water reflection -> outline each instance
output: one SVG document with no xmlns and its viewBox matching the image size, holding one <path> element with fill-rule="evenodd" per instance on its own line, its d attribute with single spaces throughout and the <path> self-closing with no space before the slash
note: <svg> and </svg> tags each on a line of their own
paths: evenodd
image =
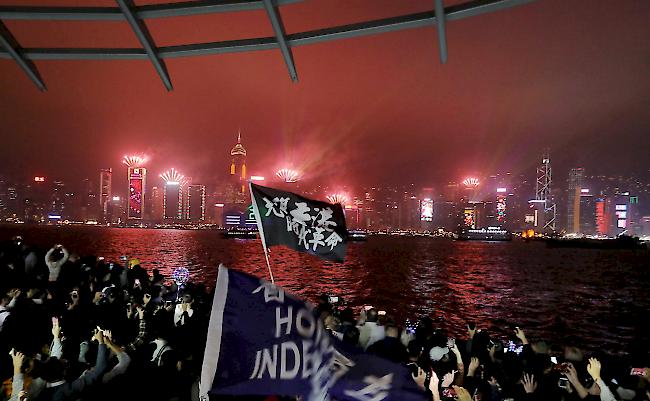
<svg viewBox="0 0 650 401">
<path fill-rule="evenodd" d="M 585 340 L 587 347 L 620 350 L 632 339 L 648 341 L 648 335 L 641 332 L 640 322 L 645 318 L 650 305 L 646 290 L 650 282 L 650 257 L 648 252 L 550 249 L 539 243 L 502 243 L 458 242 L 420 238 L 373 237 L 366 243 L 350 243 L 345 264 L 331 263 L 283 248 L 272 248 L 271 258 L 275 280 L 290 291 L 314 302 L 321 293 L 339 294 L 351 306 L 373 305 L 398 316 L 400 320 L 426 314 L 432 316 L 454 335 L 463 335 L 465 322 L 472 321 L 503 336 L 507 327 L 524 326 L 532 337 L 563 341 L 576 337 Z M 222 239 L 218 232 L 169 230 L 109 229 L 94 227 L 0 227 L 0 239 L 7 239 L 16 234 L 22 234 L 29 243 L 44 247 L 61 242 L 80 255 L 93 254 L 117 261 L 120 255 L 139 258 L 145 268 L 158 268 L 168 277 L 175 267 L 185 266 L 190 270 L 192 280 L 214 286 L 218 263 L 269 278 L 260 242 Z"/>
</svg>

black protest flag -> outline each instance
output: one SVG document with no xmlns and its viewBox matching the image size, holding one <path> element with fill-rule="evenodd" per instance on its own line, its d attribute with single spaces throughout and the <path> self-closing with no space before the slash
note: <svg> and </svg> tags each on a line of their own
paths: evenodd
<svg viewBox="0 0 650 401">
<path fill-rule="evenodd" d="M 309 253 L 332 261 L 343 262 L 345 254 L 348 235 L 342 206 L 338 204 L 331 204 L 326 202 L 308 199 L 294 193 L 261 186 L 251 183 L 250 187 L 252 200 L 259 230 L 265 247 L 277 245 L 284 245 L 295 250 Z"/>
</svg>

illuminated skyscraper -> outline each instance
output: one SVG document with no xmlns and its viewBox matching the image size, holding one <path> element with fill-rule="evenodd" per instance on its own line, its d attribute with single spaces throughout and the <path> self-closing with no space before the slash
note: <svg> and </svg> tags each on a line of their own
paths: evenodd
<svg viewBox="0 0 650 401">
<path fill-rule="evenodd" d="M 153 186 L 151 192 L 151 216 L 152 220 L 157 221 L 163 219 L 163 200 L 164 194 L 163 189 L 159 186 Z"/>
<path fill-rule="evenodd" d="M 596 230 L 596 234 L 600 236 L 607 236 L 609 229 L 609 206 L 610 200 L 603 195 L 602 195 L 596 199 L 595 204 Z"/>
<path fill-rule="evenodd" d="M 241 194 L 246 193 L 246 183 L 247 179 L 246 162 L 246 157 L 247 153 L 241 142 L 241 133 L 239 133 L 237 142 L 230 152 L 231 156 L 230 175 L 232 183 L 237 186 L 237 191 Z"/>
<path fill-rule="evenodd" d="M 580 230 L 580 207 L 581 191 L 583 184 L 584 172 L 584 168 L 572 168 L 569 174 L 567 204 L 567 224 L 566 231 L 569 233 L 578 233 Z"/>
<path fill-rule="evenodd" d="M 193 222 L 201 222 L 205 221 L 205 212 L 206 200 L 205 185 L 193 184 L 195 185 L 187 185 L 187 206 L 186 219 Z"/>
<path fill-rule="evenodd" d="M 161 175 L 165 183 L 164 185 L 163 198 L 163 218 L 167 220 L 181 220 L 183 216 L 183 198 L 184 176 L 182 175 L 172 168 L 167 172 Z"/>
<path fill-rule="evenodd" d="M 543 158 L 542 165 L 537 168 L 536 175 L 536 186 L 535 190 L 536 196 L 534 200 L 529 201 L 533 218 L 532 220 L 533 226 L 537 229 L 541 229 L 545 232 L 554 232 L 556 229 L 556 215 L 557 209 L 551 192 L 552 180 L 552 171 L 550 163 L 550 157 L 547 153 Z"/>
<path fill-rule="evenodd" d="M 127 200 L 128 204 L 127 211 L 127 219 L 142 219 L 144 214 L 146 180 L 146 168 L 143 167 L 146 161 L 146 157 L 142 156 L 125 156 L 123 162 L 127 167 L 128 190 L 127 195 L 128 196 Z"/>
<path fill-rule="evenodd" d="M 128 170 L 128 180 L 129 184 L 128 201 L 128 212 L 127 219 L 142 219 L 144 211 L 145 190 L 146 184 L 146 168 L 142 167 L 135 168 L 131 167 Z"/>
<path fill-rule="evenodd" d="M 100 169 L 100 194 L 99 199 L 100 213 L 100 217 L 104 220 L 107 218 L 112 195 L 112 171 L 111 167 L 106 169 Z"/>
<path fill-rule="evenodd" d="M 503 187 L 498 187 L 496 190 L 496 219 L 497 225 L 502 226 L 506 223 L 507 197 L 507 188 Z"/>
<path fill-rule="evenodd" d="M 581 188 L 579 199 L 579 233 L 585 235 L 593 235 L 597 234 L 597 229 L 596 224 L 597 220 L 595 200 L 593 195 L 588 188 Z"/>
</svg>

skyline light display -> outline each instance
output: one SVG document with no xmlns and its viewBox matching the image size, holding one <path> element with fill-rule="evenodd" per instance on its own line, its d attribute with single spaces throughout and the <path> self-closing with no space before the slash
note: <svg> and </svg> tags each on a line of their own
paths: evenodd
<svg viewBox="0 0 650 401">
<path fill-rule="evenodd" d="M 506 198 L 504 195 L 498 195 L 496 201 L 496 207 L 497 221 L 501 224 L 505 223 L 507 203 Z"/>
<path fill-rule="evenodd" d="M 144 200 L 145 196 L 146 174 L 146 168 L 142 167 L 130 167 L 127 169 L 128 183 L 128 204 L 127 219 L 142 219 L 143 215 Z"/>
<path fill-rule="evenodd" d="M 421 207 L 420 220 L 426 222 L 431 222 L 433 219 L 433 200 L 429 198 L 426 198 L 421 201 Z"/>
<path fill-rule="evenodd" d="M 335 204 L 339 203 L 337 204 L 345 205 L 345 204 L 348 200 L 348 199 L 347 195 L 340 193 L 335 193 L 333 194 L 327 195 L 327 199 L 330 203 Z"/>
<path fill-rule="evenodd" d="M 297 171 L 290 169 L 284 168 L 277 171 L 276 175 L 278 178 L 286 183 L 293 183 L 298 181 L 299 177 L 299 173 Z"/>
<path fill-rule="evenodd" d="M 472 229 L 476 228 L 476 212 L 474 208 L 465 208 L 463 214 L 463 222 L 465 227 L 468 228 L 472 228 Z"/>
<path fill-rule="evenodd" d="M 143 167 L 147 161 L 148 160 L 146 156 L 142 155 L 125 155 L 123 158 L 123 164 L 130 168 Z"/>
<path fill-rule="evenodd" d="M 479 179 L 474 177 L 470 177 L 463 180 L 463 184 L 468 188 L 477 187 L 480 183 Z"/>
<path fill-rule="evenodd" d="M 171 168 L 171 169 L 161 174 L 160 176 L 167 185 L 183 185 L 184 183 L 184 175 L 180 174 L 175 168 Z"/>
</svg>

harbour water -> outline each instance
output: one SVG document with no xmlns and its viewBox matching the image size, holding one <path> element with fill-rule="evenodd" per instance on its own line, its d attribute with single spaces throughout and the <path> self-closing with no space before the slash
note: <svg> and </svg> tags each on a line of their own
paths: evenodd
<svg viewBox="0 0 650 401">
<path fill-rule="evenodd" d="M 349 306 L 372 305 L 397 317 L 398 321 L 428 315 L 456 336 L 464 336 L 464 321 L 475 321 L 479 326 L 505 338 L 507 329 L 516 326 L 524 327 L 531 339 L 545 339 L 557 344 L 569 342 L 591 350 L 601 349 L 616 352 L 626 351 L 635 343 L 650 340 L 647 331 L 642 331 L 642 322 L 647 319 L 650 308 L 650 251 L 547 248 L 543 243 L 458 241 L 420 237 L 371 236 L 367 242 L 350 243 L 345 264 L 329 263 L 305 254 L 282 248 L 272 248 L 271 261 L 276 282 L 292 292 L 314 302 L 321 293 L 339 294 Z M 0 225 L 0 241 L 8 240 L 14 235 L 22 235 L 27 243 L 43 249 L 60 242 L 72 252 L 82 255 L 95 255 L 118 261 L 120 256 L 137 257 L 147 269 L 157 268 L 169 277 L 175 267 L 188 267 L 192 280 L 213 287 L 219 263 L 269 279 L 261 245 L 257 240 L 223 239 L 218 231 L 185 230 L 123 229 L 74 226 L 63 227 Z"/>
</svg>

